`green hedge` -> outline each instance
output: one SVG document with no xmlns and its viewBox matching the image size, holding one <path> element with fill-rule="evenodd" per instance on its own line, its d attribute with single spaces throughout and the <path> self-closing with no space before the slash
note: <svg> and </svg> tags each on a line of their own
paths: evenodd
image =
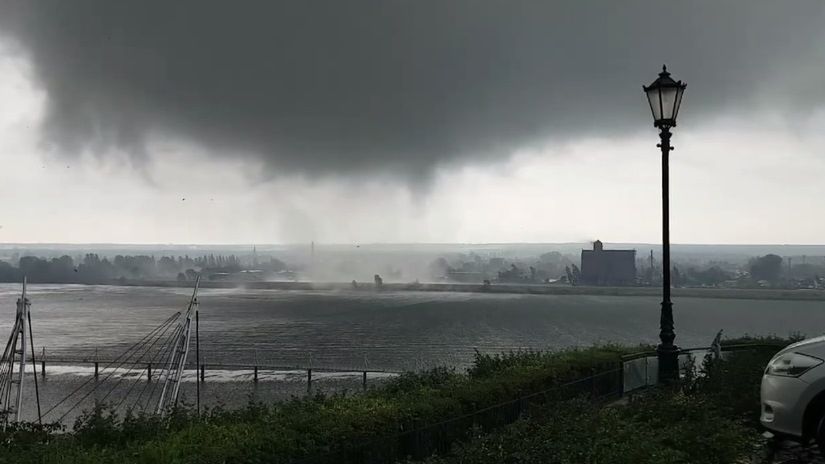
<svg viewBox="0 0 825 464">
<path fill-rule="evenodd" d="M 603 408 L 583 400 L 562 401 L 549 407 L 533 408 L 530 416 L 490 434 L 478 433 L 474 439 L 456 445 L 450 453 L 429 459 L 427 464 L 538 463 L 561 464 L 587 463 L 644 464 L 678 463 L 691 464 L 721 464 L 747 462 L 761 444 L 758 422 L 760 408 L 759 385 L 764 368 L 771 356 L 789 341 L 773 337 L 734 341 L 775 344 L 775 349 L 756 349 L 732 353 L 727 360 L 705 359 L 701 372 L 687 371 L 683 381 L 673 389 L 647 392 L 632 399 L 629 403 Z"/>
<path fill-rule="evenodd" d="M 474 366 L 465 374 L 442 368 L 420 373 L 406 373 L 390 381 L 384 386 L 359 395 L 319 395 L 270 405 L 253 404 L 244 409 L 233 411 L 213 410 L 198 418 L 188 410 L 180 410 L 163 420 L 147 416 L 117 418 L 104 408 L 89 412 L 79 419 L 72 432 L 61 434 L 29 424 L 10 428 L 0 434 L 0 462 L 30 463 L 124 463 L 128 462 L 161 463 L 284 462 L 322 454 L 361 443 L 366 443 L 416 427 L 437 422 L 549 388 L 553 385 L 592 374 L 597 370 L 616 366 L 622 354 L 637 350 L 612 345 L 552 353 L 524 352 L 493 356 L 477 354 Z"/>
<path fill-rule="evenodd" d="M 592 463 L 631 464 L 653 464 L 674 463 L 707 464 L 735 463 L 749 455 L 758 439 L 757 431 L 719 413 L 702 397 L 678 394 L 673 396 L 651 395 L 626 406 L 599 408 L 588 401 L 570 401 L 555 405 L 550 409 L 491 434 L 482 436 L 468 443 L 457 446 L 450 456 L 427 460 L 428 464 L 544 463 L 571 464 Z"/>
</svg>

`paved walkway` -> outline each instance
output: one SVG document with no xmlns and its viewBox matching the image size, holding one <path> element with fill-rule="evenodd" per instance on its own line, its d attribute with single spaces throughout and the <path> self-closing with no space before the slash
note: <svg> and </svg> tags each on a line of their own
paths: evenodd
<svg viewBox="0 0 825 464">
<path fill-rule="evenodd" d="M 778 444 L 778 445 L 773 453 L 767 452 L 765 456 L 756 462 L 762 462 L 772 464 L 799 464 L 803 463 L 810 464 L 825 464 L 825 460 L 816 445 L 805 446 L 789 441 L 785 441 Z"/>
</svg>

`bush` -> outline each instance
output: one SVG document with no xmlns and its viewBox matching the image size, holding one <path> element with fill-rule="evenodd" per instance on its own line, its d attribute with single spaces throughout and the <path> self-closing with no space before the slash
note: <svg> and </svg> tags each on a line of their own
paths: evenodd
<svg viewBox="0 0 825 464">
<path fill-rule="evenodd" d="M 719 414 L 705 403 L 702 397 L 679 395 L 650 395 L 624 406 L 601 408 L 584 399 L 563 402 L 496 432 L 457 446 L 449 456 L 430 458 L 428 464 L 536 463 L 571 464 L 587 463 L 646 464 L 678 463 L 705 464 L 733 463 L 749 453 L 758 436 L 755 432 Z"/>
<path fill-rule="evenodd" d="M 705 358 L 701 371 L 687 370 L 678 388 L 648 391 L 624 404 L 603 408 L 583 400 L 564 401 L 530 410 L 532 415 L 488 435 L 479 434 L 472 440 L 456 445 L 449 454 L 429 459 L 428 464 L 535 463 L 651 463 L 678 463 L 715 464 L 744 462 L 760 442 L 758 430 L 759 387 L 763 370 L 773 354 L 791 341 L 774 337 L 762 338 L 749 337 L 724 344 L 760 343 L 768 346 L 729 353 L 725 359 Z M 522 359 L 506 356 L 484 358 L 481 373 L 503 371 L 520 364 L 535 365 L 541 357 L 531 354 Z"/>
<path fill-rule="evenodd" d="M 211 409 L 199 417 L 183 407 L 162 418 L 131 413 L 120 419 L 103 406 L 81 416 L 72 432 L 60 433 L 53 428 L 22 424 L 1 432 L 0 462 L 31 463 L 83 462 L 87 463 L 248 462 L 388 462 L 398 455 L 400 441 L 419 439 L 415 434 L 400 438 L 398 434 L 520 398 L 607 368 L 616 368 L 621 355 L 640 349 L 606 346 L 549 353 L 528 351 L 494 355 L 477 354 L 475 362 L 465 375 L 443 367 L 419 373 L 407 373 L 361 395 L 317 395 L 269 405 L 252 403 L 240 410 Z M 453 456 L 433 458 L 432 462 L 675 462 L 724 463 L 741 454 L 754 439 L 752 426 L 758 406 L 758 380 L 771 352 L 762 351 L 736 354 L 725 361 L 710 361 L 679 392 L 644 396 L 626 405 L 601 409 L 583 399 L 568 401 L 557 395 L 541 395 L 540 399 L 551 406 L 529 408 L 531 416 L 486 436 L 496 425 L 513 420 L 454 422 L 448 439 L 476 437 L 455 448 Z M 472 428 L 473 423 L 486 426 Z"/>
<path fill-rule="evenodd" d="M 182 408 L 163 419 L 144 415 L 128 415 L 121 419 L 102 406 L 83 415 L 77 422 L 73 431 L 61 435 L 42 433 L 29 440 L 25 451 L 15 440 L 0 445 L 0 461 L 20 463 L 106 462 L 121 464 L 128 462 L 164 463 L 171 462 L 247 462 L 300 459 L 331 453 L 361 444 L 396 443 L 391 437 L 414 428 L 441 421 L 547 389 L 559 383 L 572 380 L 606 367 L 617 367 L 620 356 L 629 350 L 613 346 L 550 353 L 534 352 L 511 353 L 500 357 L 479 355 L 469 373 L 463 374 L 444 368 L 405 374 L 361 395 L 318 395 L 270 405 L 250 404 L 247 408 L 232 411 L 212 410 L 198 418 L 189 410 Z M 322 459 L 317 462 L 363 462 L 354 452 L 351 457 Z"/>
</svg>

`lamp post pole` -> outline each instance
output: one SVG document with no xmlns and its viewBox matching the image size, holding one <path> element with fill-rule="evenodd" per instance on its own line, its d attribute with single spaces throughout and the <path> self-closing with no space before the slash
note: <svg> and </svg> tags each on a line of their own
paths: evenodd
<svg viewBox="0 0 825 464">
<path fill-rule="evenodd" d="M 674 344 L 675 337 L 671 293 L 671 271 L 669 225 L 669 153 L 673 148 L 670 143 L 671 135 L 671 128 L 676 126 L 676 121 L 686 85 L 681 81 L 674 81 L 664 65 L 658 78 L 649 86 L 643 86 L 654 120 L 654 126 L 660 129 L 660 141 L 658 145 L 662 154 L 662 234 L 663 266 L 662 273 L 663 295 L 660 316 L 660 343 L 657 347 L 658 367 L 658 383 L 668 384 L 678 380 L 679 376 L 678 356 L 679 350 Z"/>
<path fill-rule="evenodd" d="M 670 252 L 669 223 L 669 153 L 672 149 L 670 143 L 671 133 L 669 127 L 663 126 L 660 131 L 661 143 L 657 146 L 661 148 L 662 156 L 662 225 L 663 267 L 662 271 L 663 279 L 663 298 L 661 305 L 659 338 L 661 343 L 657 346 L 658 368 L 660 383 L 668 383 L 678 378 L 678 349 L 674 344 L 675 337 L 671 293 L 671 275 Z"/>
</svg>

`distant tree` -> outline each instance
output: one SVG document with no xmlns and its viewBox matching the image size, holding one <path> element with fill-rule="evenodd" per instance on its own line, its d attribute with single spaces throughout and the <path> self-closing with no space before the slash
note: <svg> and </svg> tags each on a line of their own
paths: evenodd
<svg viewBox="0 0 825 464">
<path fill-rule="evenodd" d="M 180 269 L 174 257 L 169 257 L 165 256 L 160 258 L 157 265 L 158 269 L 160 273 L 168 276 L 175 275 Z"/>
<path fill-rule="evenodd" d="M 434 278 L 440 279 L 446 276 L 450 269 L 450 266 L 447 260 L 443 257 L 440 257 L 430 263 L 429 268 L 430 275 Z"/>
<path fill-rule="evenodd" d="M 573 277 L 575 284 L 573 285 L 577 285 L 580 280 L 581 274 L 579 267 L 574 264 L 571 264 L 571 268 Z"/>
<path fill-rule="evenodd" d="M 718 266 L 712 266 L 704 270 L 699 271 L 694 268 L 688 268 L 686 280 L 692 283 L 707 286 L 717 286 L 723 282 L 729 280 L 733 277 Z"/>
<path fill-rule="evenodd" d="M 565 266 L 565 275 L 567 282 L 571 285 L 576 287 L 577 283 L 573 274 L 570 268 L 570 266 Z"/>
<path fill-rule="evenodd" d="M 778 281 L 781 273 L 783 260 L 780 256 L 773 254 L 770 254 L 755 258 L 750 263 L 750 269 L 751 275 L 754 280 L 765 280 L 770 282 L 774 282 Z"/>
<path fill-rule="evenodd" d="M 795 279 L 810 279 L 814 278 L 825 269 L 822 265 L 818 265 L 809 263 L 800 263 L 793 266 L 789 273 L 789 277 Z"/>
<path fill-rule="evenodd" d="M 515 264 L 511 264 L 511 269 L 504 271 L 498 271 L 498 281 L 501 282 L 518 283 L 525 282 L 529 279 L 519 267 Z"/>
<path fill-rule="evenodd" d="M 20 279 L 18 269 L 14 267 L 10 264 L 4 261 L 0 261 L 0 282 L 18 282 Z"/>
<path fill-rule="evenodd" d="M 539 261 L 545 263 L 559 263 L 562 261 L 563 257 L 560 252 L 555 251 L 549 252 L 543 254 L 539 256 Z"/>
<path fill-rule="evenodd" d="M 179 272 L 177 275 L 177 281 L 182 282 L 182 281 L 186 281 L 187 279 L 186 275 L 182 272 Z"/>
<path fill-rule="evenodd" d="M 674 266 L 672 270 L 672 284 L 674 287 L 678 287 L 683 285 L 684 284 L 683 280 L 682 275 L 678 268 Z"/>
<path fill-rule="evenodd" d="M 48 280 L 48 261 L 32 256 L 25 256 L 20 258 L 19 267 L 21 274 L 26 277 L 31 282 L 43 282 Z"/>
<path fill-rule="evenodd" d="M 187 280 L 195 280 L 197 277 L 198 273 L 193 269 L 189 268 L 190 269 L 186 269 L 185 274 Z"/>
<path fill-rule="evenodd" d="M 278 272 L 286 270 L 287 268 L 286 264 L 282 261 L 276 258 L 272 257 L 269 262 L 264 266 L 269 270 L 274 272 Z M 231 265 L 235 265 L 236 261 L 231 259 L 227 261 Z M 229 258 L 234 258 L 233 256 Z"/>
</svg>

